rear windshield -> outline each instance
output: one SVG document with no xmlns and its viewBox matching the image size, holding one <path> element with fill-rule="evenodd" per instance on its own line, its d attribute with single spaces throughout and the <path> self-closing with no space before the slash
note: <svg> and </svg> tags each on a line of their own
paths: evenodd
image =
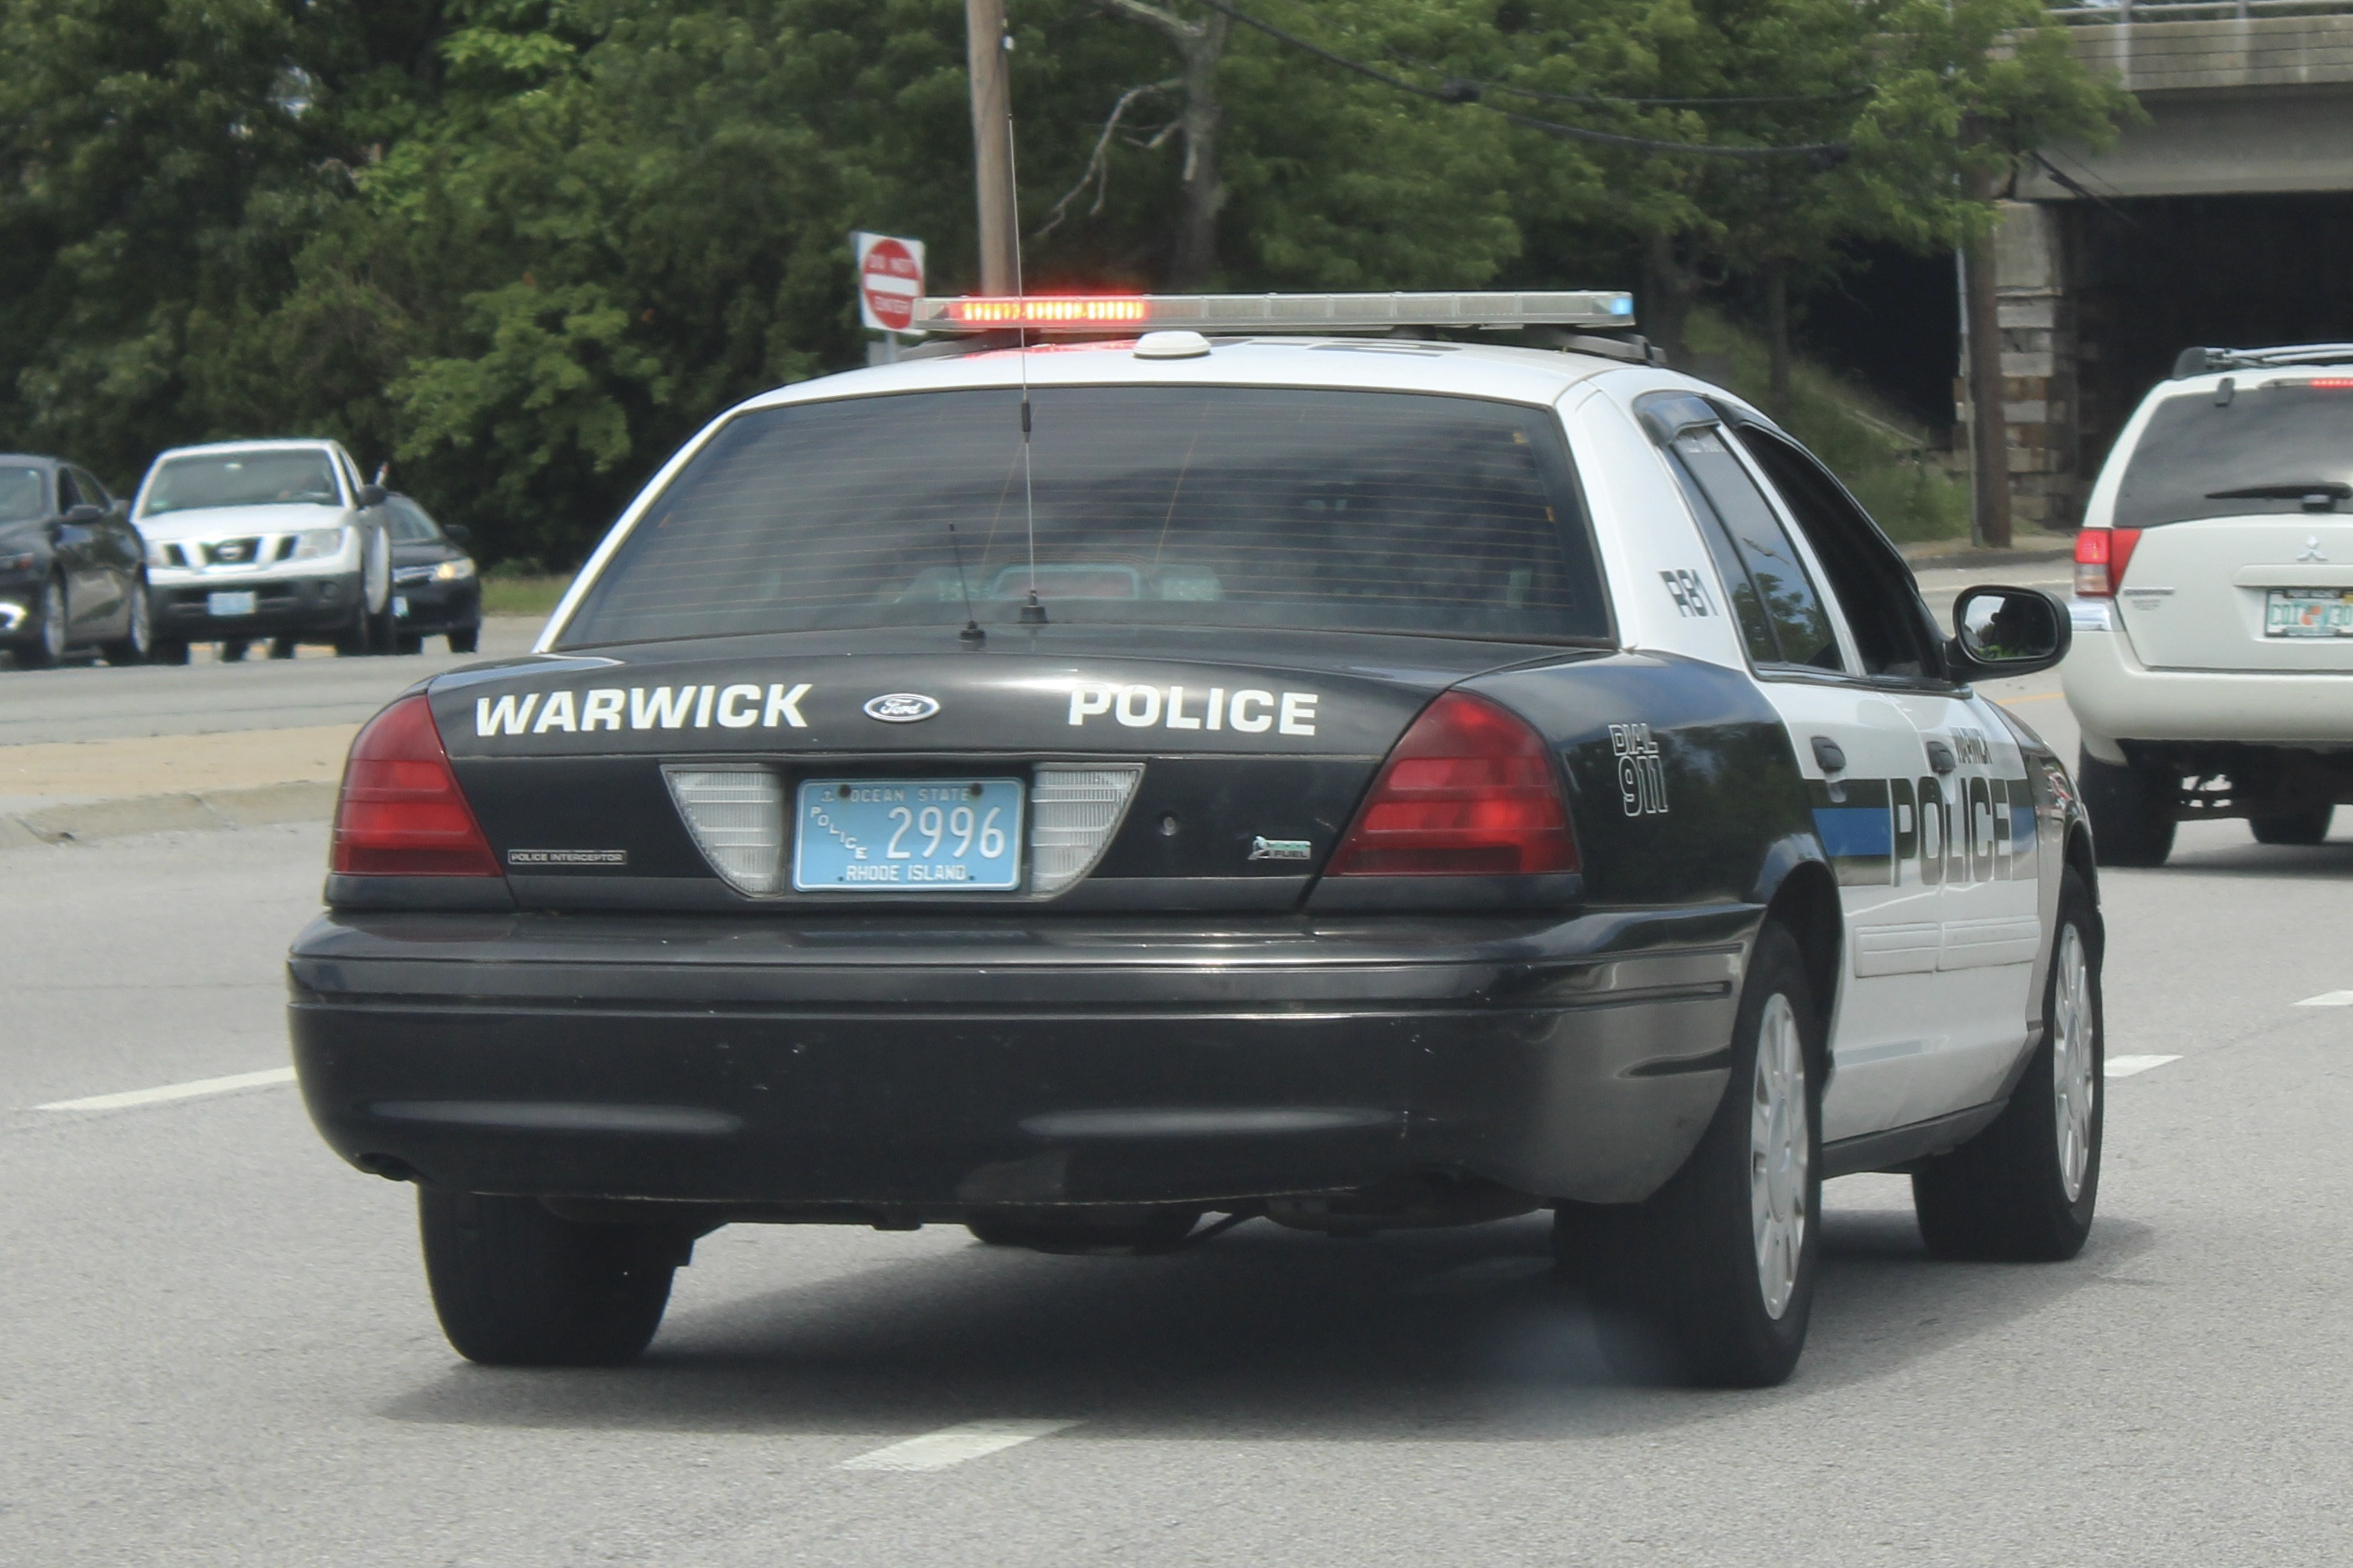
<svg viewBox="0 0 2353 1568">
<path fill-rule="evenodd" d="M 8 466 L 0 468 L 0 523 L 20 521 L 47 515 L 42 470 L 28 467 Z"/>
<path fill-rule="evenodd" d="M 1033 587 L 1050 622 L 1351 629 L 1511 638 L 1604 640 L 1609 630 L 1599 575 L 1556 423 L 1543 410 L 1462 397 L 1290 389 L 1123 386 L 1035 390 L 1029 471 L 1024 474 L 1018 393 L 1001 389 L 915 394 L 754 410 L 729 422 L 644 513 L 570 621 L 561 646 L 761 632 L 963 623 L 966 599 L 983 625 L 1014 620 Z M 1034 574 L 1025 495 L 1034 496 Z"/>
<path fill-rule="evenodd" d="M 2143 527 L 2200 518 L 2299 512 L 2307 494 L 2332 493 L 2341 510 L 2353 496 L 2353 380 L 2340 388 L 2297 381 L 2233 385 L 2228 394 L 2208 392 L 2169 397 L 2156 408 L 2125 470 L 2113 521 L 2119 526 Z"/>
<path fill-rule="evenodd" d="M 161 464 L 142 505 L 142 516 L 194 509 L 293 502 L 337 504 L 340 499 L 327 453 L 315 449 L 290 449 L 173 458 Z"/>
</svg>

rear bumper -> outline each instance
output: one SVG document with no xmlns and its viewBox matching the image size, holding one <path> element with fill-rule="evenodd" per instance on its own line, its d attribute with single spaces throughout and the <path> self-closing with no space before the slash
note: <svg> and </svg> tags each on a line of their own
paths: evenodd
<svg viewBox="0 0 2353 1568">
<path fill-rule="evenodd" d="M 294 1055 L 310 1112 L 328 1143 L 360 1167 L 475 1192 L 857 1208 L 952 1219 L 968 1207 L 1038 1204 L 1200 1203 L 1356 1189 L 1428 1172 L 1477 1176 L 1538 1197 L 1626 1202 L 1648 1195 L 1683 1163 L 1722 1096 L 1738 973 L 1760 910 L 1730 908 L 1543 921 L 1239 921 L 1226 930 L 938 926 L 764 928 L 733 921 L 401 914 L 329 916 L 302 934 L 290 961 Z"/>
<path fill-rule="evenodd" d="M 2353 672 L 2290 673 L 2153 669 L 2139 662 L 2124 630 L 2100 631 L 2078 614 L 2073 647 L 2061 669 L 2063 689 L 2089 752 L 2112 764 L 2125 762 L 2121 741 L 2235 742 L 2289 746 L 2353 745 Z"/>
</svg>

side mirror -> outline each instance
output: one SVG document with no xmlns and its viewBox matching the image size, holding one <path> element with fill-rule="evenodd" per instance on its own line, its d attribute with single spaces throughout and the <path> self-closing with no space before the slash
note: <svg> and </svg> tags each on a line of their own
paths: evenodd
<svg viewBox="0 0 2353 1568">
<path fill-rule="evenodd" d="M 456 524 L 444 524 L 439 526 L 443 534 L 448 542 L 460 547 L 470 547 L 472 542 L 472 536 L 470 529 L 463 525 Z"/>
<path fill-rule="evenodd" d="M 358 495 L 359 505 L 363 510 L 382 506 L 386 499 L 386 490 L 380 485 L 372 483 L 361 486 Z"/>
<path fill-rule="evenodd" d="M 63 514 L 62 521 L 69 525 L 85 526 L 101 520 L 107 513 L 94 503 L 81 502 L 69 509 Z"/>
<path fill-rule="evenodd" d="M 1991 585 L 1966 588 L 1955 600 L 1953 620 L 1955 634 L 1947 643 L 1946 655 L 1950 675 L 1960 680 L 2024 676 L 2052 668 L 2063 660 L 2072 645 L 2072 626 L 2067 611 L 2056 597 L 2038 589 Z"/>
</svg>

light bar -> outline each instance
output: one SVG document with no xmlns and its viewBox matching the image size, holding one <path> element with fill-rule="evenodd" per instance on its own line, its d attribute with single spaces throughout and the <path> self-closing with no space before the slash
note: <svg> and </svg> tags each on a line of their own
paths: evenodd
<svg viewBox="0 0 2353 1568">
<path fill-rule="evenodd" d="M 1413 326 L 1505 330 L 1541 325 L 1627 329 L 1634 324 L 1632 296 L 1625 291 L 1589 290 L 1559 292 L 1384 293 L 1328 293 L 1223 295 L 1060 296 L 924 298 L 919 301 L 911 331 L 965 333 L 1026 328 L 1045 335 L 1091 335 L 1183 328 L 1206 332 L 1347 332 Z"/>
</svg>

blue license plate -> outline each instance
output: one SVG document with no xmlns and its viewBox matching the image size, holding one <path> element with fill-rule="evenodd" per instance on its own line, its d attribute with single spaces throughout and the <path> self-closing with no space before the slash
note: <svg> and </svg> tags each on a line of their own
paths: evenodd
<svg viewBox="0 0 2353 1568">
<path fill-rule="evenodd" d="M 1016 889 L 1020 882 L 1023 784 L 1019 779 L 807 779 L 798 787 L 793 885 L 797 891 L 971 891 Z"/>
</svg>

